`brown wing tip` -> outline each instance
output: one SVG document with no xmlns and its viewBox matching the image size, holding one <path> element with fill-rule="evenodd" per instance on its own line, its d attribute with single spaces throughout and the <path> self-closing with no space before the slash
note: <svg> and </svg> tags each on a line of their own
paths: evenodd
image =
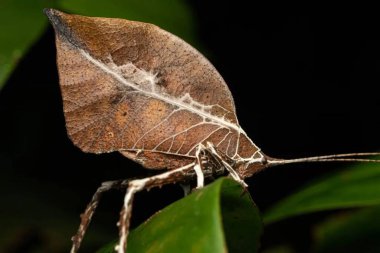
<svg viewBox="0 0 380 253">
<path fill-rule="evenodd" d="M 53 16 L 56 11 L 55 9 L 51 8 L 44 8 L 43 10 L 44 14 L 50 18 L 52 16 Z"/>
<path fill-rule="evenodd" d="M 61 32 L 62 28 L 63 26 L 64 28 L 63 21 L 63 15 L 65 14 L 57 10 L 50 8 L 45 8 L 43 11 L 44 13 L 48 18 L 50 22 L 56 31 L 57 32 Z"/>
<path fill-rule="evenodd" d="M 57 34 L 61 34 L 66 35 L 67 33 L 67 29 L 64 20 L 64 13 L 59 11 L 55 9 L 49 8 L 45 8 L 43 11 L 44 13 L 48 18 L 53 27 Z"/>
<path fill-rule="evenodd" d="M 47 8 L 43 9 L 44 14 L 46 15 L 52 24 L 54 26 L 60 23 L 60 19 L 61 20 L 64 13 L 55 9 L 50 8 Z"/>
<path fill-rule="evenodd" d="M 50 8 L 45 8 L 43 11 L 48 18 L 54 29 L 59 38 L 67 41 L 71 44 L 79 47 L 83 44 L 76 38 L 76 36 L 72 29 L 68 24 L 68 22 L 72 19 L 74 15 L 67 14 L 58 10 Z"/>
</svg>

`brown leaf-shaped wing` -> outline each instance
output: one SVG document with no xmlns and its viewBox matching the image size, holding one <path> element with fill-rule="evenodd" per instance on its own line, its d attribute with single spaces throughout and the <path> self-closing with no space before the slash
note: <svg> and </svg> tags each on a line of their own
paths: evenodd
<svg viewBox="0 0 380 253">
<path fill-rule="evenodd" d="M 97 18 L 66 14 L 49 8 L 46 12 L 56 31 L 57 59 L 67 129 L 72 142 L 86 152 L 100 153 L 118 151 L 149 168 L 173 168 L 189 162 L 194 156 L 196 147 L 199 143 L 210 141 L 220 150 L 230 157 L 250 157 L 257 149 L 237 123 L 233 99 L 223 79 L 212 65 L 197 51 L 182 40 L 154 25 L 120 19 Z"/>
</svg>

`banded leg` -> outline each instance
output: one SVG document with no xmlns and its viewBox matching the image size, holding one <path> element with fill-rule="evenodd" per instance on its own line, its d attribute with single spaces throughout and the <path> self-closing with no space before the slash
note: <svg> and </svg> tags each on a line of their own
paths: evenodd
<svg viewBox="0 0 380 253">
<path fill-rule="evenodd" d="M 128 181 L 129 180 L 112 181 L 103 183 L 94 194 L 92 199 L 85 211 L 81 216 L 81 223 L 77 233 L 73 238 L 73 245 L 70 253 L 76 253 L 79 248 L 84 235 L 102 195 L 105 192 L 112 189 L 120 189 L 127 188 L 127 192 L 124 199 L 124 204 L 120 215 L 120 219 L 118 223 L 120 236 L 118 245 L 114 249 L 119 253 L 125 253 L 129 230 L 134 194 L 142 190 L 173 183 L 183 182 L 185 179 L 192 178 L 194 174 L 190 173 L 193 169 L 197 177 L 197 188 L 203 188 L 205 173 L 208 176 L 212 176 L 212 171 L 207 170 L 207 173 L 204 169 L 203 163 L 205 157 L 210 156 L 217 160 L 219 165 L 228 171 L 234 179 L 245 187 L 248 186 L 240 178 L 234 170 L 217 152 L 212 144 L 208 143 L 206 148 L 202 143 L 197 147 L 196 154 L 196 161 L 180 168 L 147 178 Z"/>
<path fill-rule="evenodd" d="M 216 150 L 213 144 L 209 142 L 207 142 L 207 150 L 209 150 L 212 156 L 224 165 L 225 169 L 229 172 L 230 176 L 238 183 L 245 188 L 249 187 L 248 186 L 244 181 L 245 180 L 241 179 L 237 172 L 231 167 L 231 165 L 226 162 L 219 154 Z"/>
<path fill-rule="evenodd" d="M 188 177 L 189 173 L 195 166 L 197 162 L 194 162 L 187 165 L 174 170 L 168 171 L 164 173 L 150 177 L 142 179 L 132 180 L 128 184 L 127 192 L 124 199 L 124 204 L 122 210 L 120 214 L 120 219 L 118 223 L 119 229 L 119 241 L 115 248 L 118 253 L 125 253 L 127 245 L 127 239 L 129 232 L 130 220 L 132 212 L 132 204 L 134 197 L 136 193 L 145 189 L 149 189 L 155 187 L 166 185 L 166 184 L 182 182 Z"/>
<path fill-rule="evenodd" d="M 206 148 L 203 144 L 199 144 L 197 147 L 196 152 L 196 163 L 194 166 L 194 170 L 196 174 L 197 178 L 197 185 L 196 189 L 199 189 L 204 187 L 204 177 L 202 161 L 202 157 L 201 157 L 203 152 Z"/>
<path fill-rule="evenodd" d="M 87 206 L 85 210 L 81 215 L 81 222 L 78 230 L 75 236 L 72 237 L 73 244 L 70 253 L 76 253 L 80 246 L 86 231 L 91 221 L 93 215 L 95 211 L 104 192 L 106 192 L 112 189 L 118 189 L 127 188 L 129 180 L 118 180 L 116 181 L 111 181 L 103 182 L 94 194 L 90 202 Z"/>
</svg>

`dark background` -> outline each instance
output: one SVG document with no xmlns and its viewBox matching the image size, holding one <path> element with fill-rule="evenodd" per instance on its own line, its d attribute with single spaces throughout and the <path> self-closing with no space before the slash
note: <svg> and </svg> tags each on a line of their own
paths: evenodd
<svg viewBox="0 0 380 253">
<path fill-rule="evenodd" d="M 378 91 L 380 62 L 379 37 L 380 17 L 367 12 L 320 12 L 316 15 L 301 14 L 291 15 L 285 12 L 274 12 L 272 8 L 253 7 L 243 4 L 218 2 L 217 7 L 209 1 L 189 1 L 196 15 L 200 41 L 205 54 L 225 78 L 234 97 L 240 123 L 252 140 L 269 156 L 288 158 L 336 153 L 377 151 L 380 147 L 380 100 Z M 72 235 L 79 224 L 79 214 L 102 181 L 134 177 L 142 177 L 152 173 L 116 153 L 99 155 L 83 153 L 71 143 L 66 134 L 56 67 L 53 29 L 49 27 L 44 35 L 32 48 L 16 69 L 0 94 L 0 162 L 2 177 L 3 206 L 1 219 L 12 224 L 10 214 L 22 216 L 22 227 L 16 228 L 7 243 L 7 252 L 27 252 L 39 247 L 47 250 L 56 249 L 69 243 L 65 233 Z M 275 202 L 312 179 L 332 171 L 344 168 L 346 164 L 308 164 L 273 168 L 247 180 L 251 194 L 259 207 L 263 211 Z M 263 248 L 277 242 L 266 238 L 280 234 L 278 241 L 294 241 L 299 252 L 307 252 L 310 239 L 307 228 L 321 215 L 310 215 L 279 225 L 274 229 L 270 227 L 263 240 Z M 136 225 L 158 210 L 182 196 L 182 190 L 177 186 L 170 186 L 137 195 L 132 224 Z M 95 218 L 94 228 L 108 235 L 99 244 L 117 236 L 116 222 L 122 201 L 122 193 L 112 192 L 106 195 Z M 54 236 L 54 226 L 46 232 L 46 224 L 58 217 L 65 226 L 65 232 Z"/>
</svg>

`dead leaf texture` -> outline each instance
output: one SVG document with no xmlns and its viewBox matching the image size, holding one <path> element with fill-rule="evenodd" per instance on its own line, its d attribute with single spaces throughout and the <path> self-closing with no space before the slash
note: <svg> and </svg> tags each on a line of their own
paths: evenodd
<svg viewBox="0 0 380 253">
<path fill-rule="evenodd" d="M 69 136 L 76 146 L 86 152 L 99 153 L 118 151 L 147 168 L 156 169 L 174 169 L 194 161 L 196 147 L 200 143 L 212 142 L 220 152 L 233 159 L 252 158 L 258 150 L 239 125 L 232 96 L 224 80 L 210 62 L 195 49 L 179 38 L 151 24 L 120 19 L 85 17 L 77 15 L 71 15 L 49 9 L 48 15 L 56 31 L 57 61 L 67 129 Z"/>
</svg>

